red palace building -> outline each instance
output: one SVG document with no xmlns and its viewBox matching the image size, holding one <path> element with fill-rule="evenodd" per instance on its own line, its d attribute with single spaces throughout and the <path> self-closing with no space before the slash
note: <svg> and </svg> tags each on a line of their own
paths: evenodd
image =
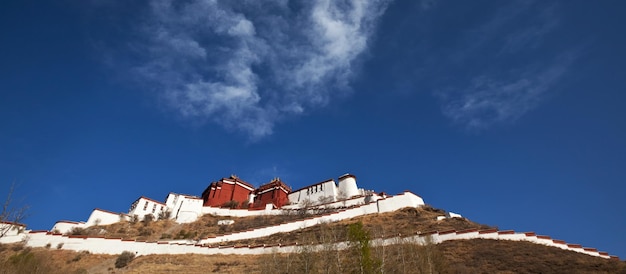
<svg viewBox="0 0 626 274">
<path fill-rule="evenodd" d="M 289 202 L 288 195 L 291 191 L 291 188 L 277 178 L 274 179 L 268 183 L 263 185 L 256 189 L 250 184 L 242 180 L 234 175 L 232 175 L 228 178 L 223 178 L 217 182 L 213 182 L 202 192 L 203 206 L 220 207 L 237 205 L 236 207 L 264 208 L 266 204 L 274 204 L 278 209 Z"/>
<path fill-rule="evenodd" d="M 253 193 L 253 204 L 250 206 L 253 208 L 264 208 L 266 204 L 273 203 L 278 209 L 284 205 L 289 203 L 288 195 L 291 191 L 291 188 L 284 183 L 277 177 L 268 183 L 263 185 L 256 189 Z"/>
<path fill-rule="evenodd" d="M 223 178 L 217 182 L 213 182 L 202 192 L 203 206 L 220 207 L 225 206 L 232 201 L 236 202 L 240 205 L 248 203 L 250 194 L 256 189 L 250 184 L 240 179 L 236 175 L 232 175 L 228 178 Z"/>
</svg>

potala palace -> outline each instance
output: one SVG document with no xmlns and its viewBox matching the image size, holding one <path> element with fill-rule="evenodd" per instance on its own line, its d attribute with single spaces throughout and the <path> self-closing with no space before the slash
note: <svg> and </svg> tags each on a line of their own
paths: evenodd
<svg viewBox="0 0 626 274">
<path fill-rule="evenodd" d="M 101 209 L 94 209 L 86 222 L 66 221 L 58 221 L 51 230 L 62 233 L 67 233 L 76 227 L 83 228 L 98 225 L 106 225 L 133 218 L 140 220 L 151 214 L 153 219 L 165 216 L 179 223 L 187 223 L 196 221 L 199 217 L 205 214 L 240 217 L 273 214 L 281 214 L 286 210 L 295 210 L 305 208 L 337 208 L 368 204 L 386 198 L 386 194 L 358 188 L 355 175 L 347 174 L 338 177 L 338 183 L 330 179 L 304 187 L 294 191 L 286 184 L 277 178 L 257 188 L 234 175 L 211 183 L 202 193 L 202 197 L 173 193 L 168 194 L 164 202 L 141 196 L 131 204 L 128 213 L 117 213 Z M 403 194 L 411 198 L 400 201 L 396 201 L 394 207 L 415 207 L 424 205 L 423 200 L 414 193 Z"/>
<path fill-rule="evenodd" d="M 100 209 L 94 209 L 86 222 L 68 221 L 58 221 L 50 231 L 38 231 L 26 230 L 25 225 L 13 223 L 0 223 L 0 231 L 6 232 L 0 238 L 0 243 L 10 243 L 21 242 L 32 247 L 58 246 L 58 248 L 102 254 L 119 254 L 124 251 L 132 251 L 139 255 L 154 254 L 261 254 L 273 252 L 297 252 L 296 244 L 283 244 L 255 246 L 223 246 L 219 243 L 264 237 L 274 234 L 294 231 L 324 223 L 335 222 L 369 214 L 390 212 L 409 207 L 418 207 L 426 205 L 421 197 L 407 190 L 397 195 L 389 195 L 359 188 L 355 175 L 346 174 L 339 177 L 337 181 L 330 179 L 294 190 L 278 178 L 256 188 L 235 175 L 210 183 L 199 196 L 174 193 L 169 193 L 163 202 L 143 196 L 132 202 L 127 213 L 118 213 Z M 156 219 L 168 218 L 178 223 L 188 223 L 193 222 L 203 215 L 240 217 L 284 214 L 294 211 L 328 209 L 327 213 L 295 221 L 200 239 L 148 241 L 80 235 L 70 235 L 73 229 L 107 225 L 123 221 L 140 220 L 147 218 Z M 463 231 L 442 231 L 420 232 L 414 235 L 387 239 L 376 239 L 372 244 L 379 245 L 387 245 L 406 239 L 418 242 L 438 243 L 443 241 L 481 238 L 518 241 L 527 241 L 605 258 L 617 258 L 604 252 L 529 232 L 499 231 L 495 229 L 483 230 L 472 229 Z M 437 220 L 462 217 L 457 214 L 449 212 L 444 215 L 438 216 Z M 345 248 L 345 243 L 337 243 L 335 248 Z"/>
</svg>

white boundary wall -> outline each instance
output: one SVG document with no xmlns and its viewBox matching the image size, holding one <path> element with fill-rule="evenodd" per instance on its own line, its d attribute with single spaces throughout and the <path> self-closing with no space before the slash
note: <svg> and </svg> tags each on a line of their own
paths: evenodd
<svg viewBox="0 0 626 274">
<path fill-rule="evenodd" d="M 97 254 L 119 254 L 125 251 L 134 252 L 138 255 L 161 254 L 203 254 L 207 255 L 218 254 L 252 255 L 277 253 L 291 253 L 300 251 L 297 243 L 285 245 L 231 246 L 205 246 L 197 244 L 185 244 L 169 242 L 145 242 L 110 238 L 77 236 L 66 236 L 44 231 L 32 231 L 27 233 L 0 238 L 0 243 L 7 243 L 24 242 L 31 247 L 44 247 L 57 248 L 76 251 L 87 251 Z M 593 248 L 588 248 L 575 244 L 568 244 L 560 240 L 554 240 L 546 236 L 539 236 L 532 232 L 518 233 L 511 231 L 499 231 L 495 230 L 482 230 L 450 231 L 425 233 L 411 236 L 372 240 L 372 246 L 386 246 L 400 243 L 435 244 L 452 240 L 486 239 L 515 241 L 524 241 L 563 249 L 602 258 L 619 260 L 617 256 L 612 256 L 605 252 L 600 252 Z M 344 242 L 334 244 L 335 249 L 343 249 L 348 245 Z M 323 245 L 312 245 L 313 250 L 325 250 Z"/>
</svg>

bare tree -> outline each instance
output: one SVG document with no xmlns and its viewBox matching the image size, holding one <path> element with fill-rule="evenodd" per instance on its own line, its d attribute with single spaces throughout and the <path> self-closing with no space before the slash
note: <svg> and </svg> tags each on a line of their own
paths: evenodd
<svg viewBox="0 0 626 274">
<path fill-rule="evenodd" d="M 14 182 L 10 185 L 7 196 L 2 206 L 2 210 L 0 213 L 0 231 L 0 238 L 3 237 L 13 229 L 21 229 L 21 222 L 25 219 L 28 208 L 27 206 L 17 206 L 17 208 L 13 199 L 13 195 L 16 188 L 16 183 Z"/>
</svg>

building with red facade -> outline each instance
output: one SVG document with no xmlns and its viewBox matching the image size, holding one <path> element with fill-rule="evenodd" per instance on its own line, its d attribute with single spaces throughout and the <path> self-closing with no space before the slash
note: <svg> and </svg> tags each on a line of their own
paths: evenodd
<svg viewBox="0 0 626 274">
<path fill-rule="evenodd" d="M 358 196 L 363 196 L 366 194 L 364 190 L 357 187 L 355 175 L 346 174 L 339 177 L 339 182 L 337 185 L 333 179 L 329 179 L 294 191 L 280 179 L 276 178 L 265 184 L 257 188 L 234 175 L 211 183 L 202 193 L 203 206 L 208 207 L 219 207 L 242 208 L 260 209 L 271 203 L 274 208 L 281 208 L 286 205 L 291 204 L 318 204 L 332 202 Z"/>
<path fill-rule="evenodd" d="M 232 175 L 228 178 L 223 178 L 217 182 L 213 182 L 202 192 L 203 206 L 219 207 L 224 206 L 231 206 L 236 205 L 240 207 L 244 205 L 248 206 L 250 194 L 256 189 L 252 185 L 240 179 L 236 175 Z"/>
<path fill-rule="evenodd" d="M 274 204 L 275 208 L 279 208 L 284 205 L 289 203 L 288 195 L 291 191 L 291 188 L 284 183 L 278 178 L 276 178 L 269 182 L 270 183 L 265 184 L 254 190 L 253 195 L 253 202 L 251 206 L 253 208 L 264 208 L 268 204 Z"/>
</svg>

